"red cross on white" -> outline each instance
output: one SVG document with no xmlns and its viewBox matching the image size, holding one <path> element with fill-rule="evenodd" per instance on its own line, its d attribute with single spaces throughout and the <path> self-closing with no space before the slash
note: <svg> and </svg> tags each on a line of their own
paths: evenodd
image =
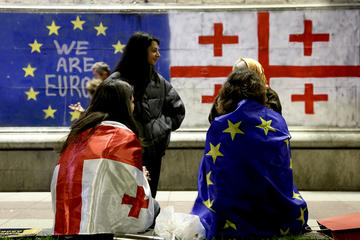
<svg viewBox="0 0 360 240">
<path fill-rule="evenodd" d="M 317 101 L 327 101 L 328 99 L 328 95 L 326 94 L 322 94 L 314 95 L 314 89 L 313 84 L 305 84 L 305 88 L 304 95 L 299 95 L 295 94 L 291 96 L 291 100 L 292 102 L 303 101 L 305 102 L 305 113 L 308 114 L 314 114 L 314 102 Z"/>
<path fill-rule="evenodd" d="M 214 23 L 214 35 L 212 36 L 199 36 L 199 44 L 213 44 L 214 46 L 213 45 L 214 56 L 222 56 L 222 45 L 225 44 L 235 44 L 239 43 L 238 36 L 224 36 L 223 33 L 223 24 L 221 23 Z"/>
<path fill-rule="evenodd" d="M 304 55 L 307 56 L 311 56 L 312 54 L 312 46 L 313 42 L 328 42 L 330 37 L 328 33 L 314 34 L 312 32 L 312 21 L 310 20 L 304 20 L 304 33 L 302 34 L 290 34 L 289 38 L 289 42 L 302 42 L 304 46 Z"/>
<path fill-rule="evenodd" d="M 317 78 L 321 79 L 347 77 L 360 77 L 360 65 L 314 65 L 305 66 L 287 65 L 270 65 L 269 57 L 270 57 L 269 51 L 270 27 L 269 21 L 270 12 L 258 12 L 257 17 L 258 61 L 261 63 L 264 69 L 268 82 L 273 78 Z M 170 74 L 171 78 L 206 78 L 204 79 L 226 77 L 232 72 L 232 66 L 216 65 L 212 65 L 202 66 L 197 65 L 193 66 L 170 66 Z M 312 33 L 312 21 L 308 19 L 304 21 L 304 34 L 290 34 L 291 41 L 301 41 L 304 45 L 304 55 L 311 55 L 313 42 L 324 41 L 330 41 L 329 33 Z M 305 114 L 315 114 L 314 108 L 311 112 L 310 95 L 310 88 L 307 88 L 304 95 L 309 96 L 304 99 L 307 111 L 305 107 Z M 210 96 L 202 96 L 201 103 L 211 103 L 218 93 L 219 89 L 219 84 L 214 84 L 214 95 Z M 322 98 L 319 101 L 328 101 Z M 316 98 L 312 101 L 318 101 L 318 99 Z M 214 49 L 214 57 L 215 55 L 215 47 Z"/>
<path fill-rule="evenodd" d="M 149 205 L 149 199 L 144 199 L 146 195 L 145 194 L 144 188 L 141 186 L 137 186 L 137 192 L 135 197 L 129 196 L 131 195 L 124 194 L 121 205 L 122 204 L 127 204 L 132 205 L 128 215 L 130 217 L 138 218 L 140 213 L 140 210 L 143 208 L 147 209 Z"/>
</svg>

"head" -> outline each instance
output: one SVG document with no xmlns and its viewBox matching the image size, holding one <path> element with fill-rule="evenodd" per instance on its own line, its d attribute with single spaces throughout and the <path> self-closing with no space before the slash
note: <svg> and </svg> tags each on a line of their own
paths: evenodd
<svg viewBox="0 0 360 240">
<path fill-rule="evenodd" d="M 98 79 L 95 79 L 95 78 L 91 80 L 86 83 L 86 88 L 89 93 L 90 99 L 93 97 L 96 90 L 99 85 L 101 84 L 102 80 Z"/>
<path fill-rule="evenodd" d="M 97 79 L 104 80 L 110 75 L 110 68 L 106 63 L 102 62 L 97 62 L 93 64 L 92 69 L 93 74 L 93 78 Z"/>
<path fill-rule="evenodd" d="M 246 70 L 236 71 L 232 72 L 223 86 L 217 98 L 216 107 L 215 105 L 218 115 L 223 115 L 229 113 L 233 111 L 237 108 L 237 104 L 242 100 L 247 99 L 255 101 L 261 104 L 265 105 L 266 99 L 266 86 L 260 78 L 258 74 L 251 70 L 245 69 Z"/>
<path fill-rule="evenodd" d="M 257 61 L 251 58 L 240 58 L 234 63 L 233 67 L 233 71 L 237 71 L 247 69 L 249 69 L 255 72 L 259 75 L 261 79 L 265 84 L 268 87 L 267 81 L 264 72 L 264 70 L 261 64 Z"/>
<path fill-rule="evenodd" d="M 132 114 L 134 109 L 133 88 L 126 82 L 119 79 L 104 80 L 98 87 L 86 110 L 75 123 L 71 126 L 71 130 L 65 142 L 62 147 L 61 152 L 63 152 L 71 141 L 76 141 L 79 134 L 91 128 L 90 135 L 97 125 L 106 120 L 121 122 L 134 132 L 137 133 L 135 121 Z"/>
</svg>

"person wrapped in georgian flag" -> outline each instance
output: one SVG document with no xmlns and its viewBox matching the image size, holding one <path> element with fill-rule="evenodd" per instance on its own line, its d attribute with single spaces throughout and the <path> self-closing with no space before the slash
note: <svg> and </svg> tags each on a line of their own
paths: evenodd
<svg viewBox="0 0 360 240">
<path fill-rule="evenodd" d="M 147 178 L 143 175 L 142 162 L 142 150 L 136 135 L 136 129 L 132 115 L 134 107 L 132 92 L 132 88 L 128 83 L 118 80 L 105 80 L 98 88 L 87 109 L 72 126 L 69 134 L 62 148 L 60 158 L 54 170 L 51 186 L 53 209 L 55 214 L 54 229 L 54 235 L 67 235 L 113 233 L 121 232 L 126 233 L 135 233 L 144 231 L 154 223 L 154 206 L 155 200 L 151 197 L 151 193 Z"/>
</svg>

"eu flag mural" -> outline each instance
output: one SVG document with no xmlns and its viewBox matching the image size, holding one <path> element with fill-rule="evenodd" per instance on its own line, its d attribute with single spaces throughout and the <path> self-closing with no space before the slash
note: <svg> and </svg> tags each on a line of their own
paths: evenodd
<svg viewBox="0 0 360 240">
<path fill-rule="evenodd" d="M 165 78 L 169 80 L 169 28 L 166 14 L 66 14 L 2 13 L 0 17 L 1 24 L 0 29 L 3 36 L 1 41 L 0 50 L 1 63 L 0 68 L 0 126 L 68 126 L 79 117 L 79 113 L 69 109 L 68 105 L 79 101 L 83 106 L 87 106 L 89 102 L 89 97 L 85 86 L 87 81 L 91 80 L 92 76 L 91 65 L 99 61 L 106 62 L 112 69 L 120 58 L 129 37 L 136 31 L 143 31 L 151 33 L 160 39 L 161 57 L 158 62 L 156 68 Z"/>
<path fill-rule="evenodd" d="M 253 236 L 266 237 L 274 235 L 283 235 L 300 232 L 307 226 L 308 212 L 307 205 L 293 184 L 290 145 L 289 141 L 291 137 L 284 119 L 277 113 L 253 101 L 244 100 L 239 102 L 238 107 L 234 112 L 216 118 L 208 130 L 204 155 L 202 159 L 198 175 L 198 196 L 195 202 L 192 212 L 200 217 L 202 223 L 206 230 L 207 239 L 211 239 L 219 234 L 229 237 L 246 237 Z"/>
</svg>

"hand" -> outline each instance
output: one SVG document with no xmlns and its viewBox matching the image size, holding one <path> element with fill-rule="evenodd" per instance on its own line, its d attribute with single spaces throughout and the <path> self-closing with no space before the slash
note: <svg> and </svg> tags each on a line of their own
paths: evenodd
<svg viewBox="0 0 360 240">
<path fill-rule="evenodd" d="M 84 112 L 85 111 L 83 107 L 82 107 L 80 102 L 77 102 L 79 103 L 69 105 L 69 108 L 75 111 L 82 112 Z"/>
<path fill-rule="evenodd" d="M 146 177 L 148 181 L 151 181 L 150 174 L 146 167 L 144 165 L 143 168 L 143 173 L 145 177 Z"/>
</svg>

